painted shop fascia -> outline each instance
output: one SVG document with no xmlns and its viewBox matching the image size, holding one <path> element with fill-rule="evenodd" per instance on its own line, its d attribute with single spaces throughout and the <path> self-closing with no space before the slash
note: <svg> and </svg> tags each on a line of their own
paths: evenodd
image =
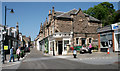
<svg viewBox="0 0 120 71">
<path fill-rule="evenodd" d="M 99 48 L 99 50 L 103 52 L 107 52 L 108 47 L 110 51 L 111 52 L 120 51 L 120 22 L 114 24 L 108 25 L 97 30 L 98 34 L 99 44 L 98 42 Z"/>
</svg>

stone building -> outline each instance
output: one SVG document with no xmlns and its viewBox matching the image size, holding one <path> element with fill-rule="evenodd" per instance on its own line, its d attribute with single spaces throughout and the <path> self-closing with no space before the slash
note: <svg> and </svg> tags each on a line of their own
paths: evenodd
<svg viewBox="0 0 120 71">
<path fill-rule="evenodd" d="M 45 23 L 44 21 L 43 26 L 41 22 L 40 31 L 38 35 L 35 40 L 37 49 L 45 52 L 47 51 L 49 54 L 53 54 L 53 50 L 55 54 L 56 55 L 63 54 L 67 54 L 69 49 L 70 48 L 66 48 L 68 47 L 66 46 L 73 47 L 73 43 L 75 47 L 76 46 L 77 46 L 81 45 L 86 44 L 86 45 L 90 43 L 96 43 L 97 41 L 98 37 L 97 33 L 97 29 L 100 27 L 102 27 L 102 25 L 100 21 L 100 20 L 97 19 L 82 12 L 82 11 L 80 8 L 79 10 L 73 9 L 67 12 L 62 12 L 56 11 L 55 12 L 54 7 L 52 7 L 52 13 L 51 10 L 49 10 L 48 19 L 46 17 Z M 94 42 L 95 40 L 96 42 Z"/>
</svg>

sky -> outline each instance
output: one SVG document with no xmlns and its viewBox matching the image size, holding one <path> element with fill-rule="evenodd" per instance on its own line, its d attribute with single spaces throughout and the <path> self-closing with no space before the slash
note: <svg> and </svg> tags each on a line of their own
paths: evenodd
<svg viewBox="0 0 120 71">
<path fill-rule="evenodd" d="M 7 20 L 7 25 L 10 27 L 15 27 L 17 22 L 19 23 L 19 29 L 22 34 L 28 36 L 26 37 L 31 36 L 32 40 L 34 40 L 38 34 L 39 32 L 41 23 L 45 23 L 44 22 L 47 16 L 48 19 L 48 14 L 50 9 L 52 10 L 53 5 L 55 9 L 55 11 L 58 11 L 67 12 L 75 8 L 76 9 L 78 10 L 80 7 L 82 10 L 86 10 L 91 7 L 95 7 L 93 6 L 96 5 L 102 2 L 2 2 L 2 22 L 3 26 L 4 24 L 5 19 L 4 21 L 5 16 L 4 18 L 5 8 L 3 7 L 7 6 L 7 8 L 12 9 L 14 9 L 14 13 L 10 13 L 9 9 L 8 11 L 7 9 L 7 17 L 6 22 Z M 117 10 L 118 10 L 118 2 L 109 2 L 112 3 L 114 5 L 114 9 Z"/>
</svg>

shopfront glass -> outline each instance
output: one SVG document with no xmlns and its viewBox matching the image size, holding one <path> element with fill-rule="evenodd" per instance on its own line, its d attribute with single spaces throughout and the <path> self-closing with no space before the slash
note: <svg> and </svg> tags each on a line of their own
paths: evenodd
<svg viewBox="0 0 120 71">
<path fill-rule="evenodd" d="M 67 44 L 69 44 L 69 40 L 64 40 L 64 49 L 66 52 L 67 48 Z"/>
<path fill-rule="evenodd" d="M 50 42 L 50 51 L 53 51 L 54 43 L 55 42 Z"/>
<path fill-rule="evenodd" d="M 118 46 L 119 52 L 120 50 L 120 34 L 118 35 L 119 37 L 118 38 L 118 42 L 119 42 Z"/>
<path fill-rule="evenodd" d="M 104 48 L 109 48 L 107 47 L 111 48 L 108 50 L 112 51 L 113 50 L 112 45 L 112 33 L 108 33 L 104 34 L 101 34 L 100 37 L 101 46 L 99 47 Z M 105 51 L 106 51 L 106 50 L 105 49 Z"/>
</svg>

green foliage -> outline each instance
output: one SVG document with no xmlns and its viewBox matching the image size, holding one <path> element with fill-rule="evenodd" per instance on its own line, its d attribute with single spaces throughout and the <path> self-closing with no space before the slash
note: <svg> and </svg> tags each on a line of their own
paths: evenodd
<svg viewBox="0 0 120 71">
<path fill-rule="evenodd" d="M 113 4 L 112 4 L 108 2 L 105 2 L 101 3 L 97 5 L 93 6 L 95 7 L 91 7 L 87 10 L 84 10 L 83 12 L 88 14 L 89 15 L 90 15 L 100 20 L 101 20 L 101 21 L 103 25 L 103 26 L 111 24 L 118 22 L 120 22 L 120 11 L 116 12 L 115 11 Z"/>
</svg>

